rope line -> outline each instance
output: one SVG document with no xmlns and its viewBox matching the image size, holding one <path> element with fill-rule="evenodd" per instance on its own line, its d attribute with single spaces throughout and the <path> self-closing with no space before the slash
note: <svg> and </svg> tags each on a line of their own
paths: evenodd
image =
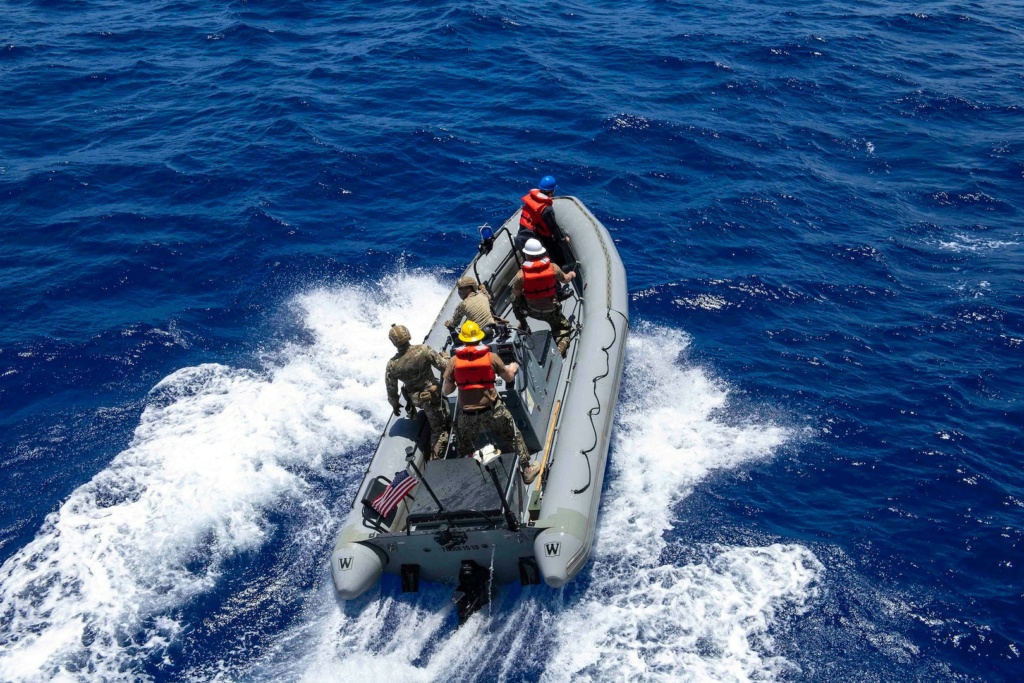
<svg viewBox="0 0 1024 683">
<path fill-rule="evenodd" d="M 586 491 L 592 485 L 592 466 L 588 455 L 596 449 L 599 439 L 595 421 L 595 417 L 601 413 L 602 407 L 597 391 L 598 382 L 610 375 L 610 356 L 609 351 L 616 342 L 617 338 L 617 331 L 614 322 L 610 317 L 610 308 L 605 317 L 612 326 L 613 336 L 612 341 L 600 350 L 606 355 L 606 367 L 604 373 L 593 378 L 593 392 L 597 405 L 587 412 L 594 436 L 594 442 L 592 446 L 580 452 L 587 460 L 588 482 L 581 488 L 572 491 L 575 495 Z"/>
<path fill-rule="evenodd" d="M 594 442 L 591 447 L 579 453 L 585 457 L 587 463 L 588 481 L 582 488 L 573 490 L 574 495 L 585 492 L 593 482 L 593 467 L 589 457 L 590 453 L 594 451 L 598 445 L 599 437 L 595 421 L 595 417 L 601 413 L 603 408 L 597 390 L 598 382 L 610 375 L 610 350 L 616 343 L 618 334 L 615 324 L 610 315 L 612 298 L 611 281 L 612 277 L 611 268 L 611 258 L 606 244 L 600 231 L 596 231 L 599 243 L 604 253 L 606 270 L 606 320 L 611 324 L 613 335 L 611 342 L 601 349 L 606 358 L 606 367 L 604 373 L 592 379 L 593 393 L 597 405 L 588 411 L 588 415 L 594 436 Z"/>
</svg>

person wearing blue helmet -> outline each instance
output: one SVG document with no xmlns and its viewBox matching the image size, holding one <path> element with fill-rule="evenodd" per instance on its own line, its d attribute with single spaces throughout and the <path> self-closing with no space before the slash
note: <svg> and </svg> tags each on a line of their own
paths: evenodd
<svg viewBox="0 0 1024 683">
<path fill-rule="evenodd" d="M 522 198 L 523 205 L 516 243 L 520 252 L 528 239 L 537 239 L 544 246 L 551 261 L 560 266 L 567 264 L 566 252 L 570 241 L 558 225 L 553 207 L 553 197 L 557 184 L 555 177 L 547 174 L 541 180 L 538 188 L 532 189 Z"/>
</svg>

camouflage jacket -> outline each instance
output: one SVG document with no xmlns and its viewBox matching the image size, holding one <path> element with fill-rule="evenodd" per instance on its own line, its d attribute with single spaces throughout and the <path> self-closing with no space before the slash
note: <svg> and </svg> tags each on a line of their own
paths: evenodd
<svg viewBox="0 0 1024 683">
<path fill-rule="evenodd" d="M 408 400 L 408 392 L 421 392 L 431 385 L 436 385 L 438 382 L 431 368 L 432 367 L 443 373 L 449 360 L 426 345 L 411 345 L 395 354 L 388 362 L 386 368 L 385 379 L 388 401 L 393 406 L 399 405 L 397 380 L 404 382 L 403 392 Z"/>
</svg>

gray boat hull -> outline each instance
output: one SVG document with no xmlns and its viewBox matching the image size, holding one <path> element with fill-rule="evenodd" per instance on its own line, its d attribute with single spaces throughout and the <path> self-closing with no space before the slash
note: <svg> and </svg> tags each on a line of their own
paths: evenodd
<svg viewBox="0 0 1024 683">
<path fill-rule="evenodd" d="M 592 549 L 628 332 L 628 292 L 625 272 L 609 233 L 581 202 L 571 197 L 558 197 L 554 205 L 558 221 L 568 236 L 578 264 L 573 296 L 563 302 L 563 311 L 576 328 L 567 358 L 561 359 L 544 325 L 531 323 L 532 335 L 509 333 L 491 348 L 520 362 L 521 370 L 513 386 L 497 385 L 543 475 L 528 487 L 517 474 L 515 458 L 506 455 L 484 467 L 471 458 L 425 462 L 426 426 L 424 418 L 390 417 L 331 557 L 332 576 L 340 598 L 353 599 L 371 587 L 384 571 L 402 576 L 404 590 L 415 590 L 419 581 L 454 583 L 467 565 L 482 568 L 495 585 L 517 581 L 561 587 L 585 565 Z M 510 318 L 508 286 L 519 265 L 512 243 L 519 217 L 518 211 L 498 230 L 492 244 L 475 259 L 465 273 L 489 284 L 497 314 Z M 366 504 L 394 474 L 407 468 L 424 479 L 386 524 Z M 424 342 L 435 348 L 451 350 L 451 334 L 441 321 L 450 318 L 459 299 L 453 289 Z"/>
</svg>

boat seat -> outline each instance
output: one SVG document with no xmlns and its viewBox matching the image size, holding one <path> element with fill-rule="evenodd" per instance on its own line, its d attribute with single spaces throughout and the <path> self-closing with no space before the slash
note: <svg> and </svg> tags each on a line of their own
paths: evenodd
<svg viewBox="0 0 1024 683">
<path fill-rule="evenodd" d="M 430 496 L 424 496 L 410 507 L 408 522 L 410 528 L 427 528 L 449 524 L 473 526 L 503 523 L 503 510 L 501 496 L 482 466 L 473 458 L 464 457 L 445 460 L 428 461 L 422 472 L 426 483 L 443 506 L 443 510 L 438 507 L 438 501 Z M 488 466 L 494 469 L 500 488 L 510 507 L 517 509 L 513 491 L 518 478 L 513 475 L 517 472 L 517 455 L 513 453 L 504 453 Z"/>
</svg>

